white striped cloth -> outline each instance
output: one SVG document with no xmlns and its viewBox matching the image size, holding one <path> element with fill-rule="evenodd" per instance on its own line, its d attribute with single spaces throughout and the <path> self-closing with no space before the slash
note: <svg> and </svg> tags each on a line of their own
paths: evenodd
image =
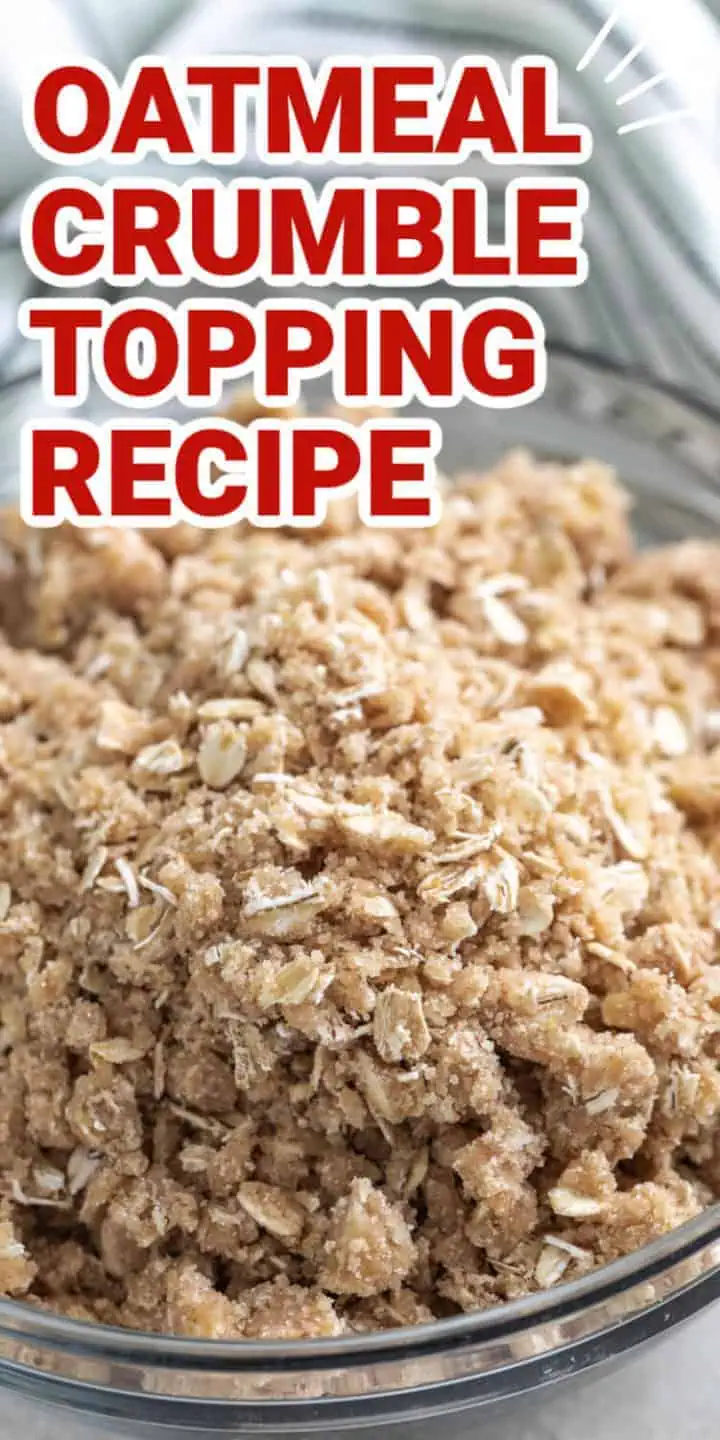
<svg viewBox="0 0 720 1440">
<path fill-rule="evenodd" d="M 708 396 L 716 395 L 720 376 L 720 191 L 718 168 L 720 27 L 704 0 L 629 0 L 585 68 L 576 67 L 613 11 L 612 0 L 443 0 L 395 0 L 391 7 L 383 0 L 121 0 L 19 0 L 0 49 L 0 123 L 4 161 L 0 178 L 0 385 L 36 365 L 35 347 L 19 340 L 14 325 L 15 306 L 29 285 L 17 247 L 17 220 L 23 195 L 48 168 L 30 151 L 20 126 L 19 87 L 27 60 L 87 54 L 101 58 L 118 73 L 136 53 L 298 52 L 315 61 L 330 53 L 435 53 L 448 62 L 461 53 L 491 53 L 504 63 L 521 53 L 549 53 L 560 63 L 562 97 L 568 115 L 591 124 L 595 135 L 595 153 L 583 172 L 593 196 L 586 230 L 592 270 L 587 285 L 575 290 L 545 290 L 533 297 L 553 338 L 635 365 Z M 511 172 L 474 164 L 474 171 L 488 181 L 497 202 Z M 655 123 L 618 136 L 618 127 L 647 119 Z M 694 115 L 669 121 L 668 114 L 688 110 Z M 640 92 L 618 107 L 616 101 L 640 88 Z"/>
</svg>

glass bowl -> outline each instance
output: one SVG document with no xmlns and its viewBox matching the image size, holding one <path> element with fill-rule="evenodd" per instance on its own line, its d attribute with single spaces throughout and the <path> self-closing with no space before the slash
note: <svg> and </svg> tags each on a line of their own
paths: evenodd
<svg viewBox="0 0 720 1440">
<path fill-rule="evenodd" d="M 16 1302 L 0 1302 L 0 1434 L 23 1430 L 30 1440 L 148 1440 L 177 1437 L 343 1434 L 365 1427 L 397 1426 L 396 1434 L 417 1440 L 487 1433 L 497 1412 L 513 1414 L 520 1397 L 601 1364 L 619 1363 L 640 1345 L 678 1325 L 720 1297 L 720 1205 L 652 1245 L 575 1282 L 494 1309 L 413 1328 L 325 1341 L 250 1343 L 205 1342 L 153 1336 L 67 1321 Z M 591 455 L 615 465 L 636 499 L 636 526 L 642 542 L 661 543 L 691 535 L 720 533 L 720 414 L 646 378 L 567 351 L 551 354 L 547 395 L 532 406 L 508 412 L 484 411 L 467 402 L 443 414 L 445 470 L 485 467 L 508 448 L 520 444 L 565 461 Z M 19 420 L 43 409 L 31 387 L 17 386 L 0 397 L 0 425 L 11 448 Z M 542 1418 L 543 1394 L 533 1398 L 533 1413 Z"/>
</svg>

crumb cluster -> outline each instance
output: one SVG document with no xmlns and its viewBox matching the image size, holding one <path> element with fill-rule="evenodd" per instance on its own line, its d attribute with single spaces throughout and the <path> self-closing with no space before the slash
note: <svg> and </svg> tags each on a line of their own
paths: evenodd
<svg viewBox="0 0 720 1440">
<path fill-rule="evenodd" d="M 446 491 L 443 520 L 432 531 L 370 532 L 338 505 L 321 532 L 25 530 L 16 517 L 3 520 L 0 586 L 0 1291 L 76 1318 L 203 1337 L 315 1337 L 408 1324 L 493 1305 L 576 1276 L 682 1223 L 720 1195 L 720 547 L 696 541 L 638 556 L 629 533 L 626 496 L 602 466 L 557 467 L 515 452 L 489 476 L 461 478 Z"/>
</svg>

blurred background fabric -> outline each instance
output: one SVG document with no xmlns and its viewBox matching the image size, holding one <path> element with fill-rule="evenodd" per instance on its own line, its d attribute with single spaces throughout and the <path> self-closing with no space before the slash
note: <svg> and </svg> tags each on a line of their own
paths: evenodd
<svg viewBox="0 0 720 1440">
<path fill-rule="evenodd" d="M 547 53 L 558 60 L 565 117 L 589 122 L 596 138 L 593 158 L 582 170 L 592 192 L 586 231 L 591 264 L 590 280 L 581 289 L 530 291 L 553 339 L 644 369 L 710 399 L 718 394 L 720 363 L 720 0 L 629 0 L 616 11 L 611 0 L 409 0 L 277 0 L 19 0 L 7 9 L 0 57 L 0 383 L 31 399 L 38 358 L 35 345 L 20 338 L 14 322 L 18 302 L 41 288 L 27 273 L 17 242 L 19 216 L 28 190 L 48 173 L 48 163 L 32 152 L 21 130 L 20 89 L 29 66 L 49 65 L 69 56 L 94 56 L 119 75 L 136 54 L 299 53 L 316 62 L 328 54 L 434 53 L 448 64 L 461 53 L 490 53 L 507 66 L 517 54 Z M 488 180 L 498 215 L 503 188 L 513 172 L 474 161 L 464 170 Z M 237 167 L 246 171 L 256 168 L 251 154 Z M 317 183 L 333 172 L 313 170 Z M 607 33 L 601 46 L 592 44 L 603 28 Z"/>
</svg>

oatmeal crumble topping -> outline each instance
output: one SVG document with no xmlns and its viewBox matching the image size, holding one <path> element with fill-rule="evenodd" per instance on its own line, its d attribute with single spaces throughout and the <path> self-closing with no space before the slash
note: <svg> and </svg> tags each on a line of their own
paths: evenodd
<svg viewBox="0 0 720 1440">
<path fill-rule="evenodd" d="M 494 1304 L 576 1276 L 682 1223 L 720 1195 L 720 838 L 720 549 L 697 541 L 638 557 L 630 540 L 626 497 L 602 466 L 551 467 L 514 453 L 488 477 L 466 477 L 448 489 L 441 523 L 427 532 L 364 530 L 341 503 L 321 531 L 26 532 L 16 517 L 4 517 L 0 575 L 0 1290 L 76 1318 L 210 1338 L 316 1337 L 411 1323 Z"/>
</svg>

